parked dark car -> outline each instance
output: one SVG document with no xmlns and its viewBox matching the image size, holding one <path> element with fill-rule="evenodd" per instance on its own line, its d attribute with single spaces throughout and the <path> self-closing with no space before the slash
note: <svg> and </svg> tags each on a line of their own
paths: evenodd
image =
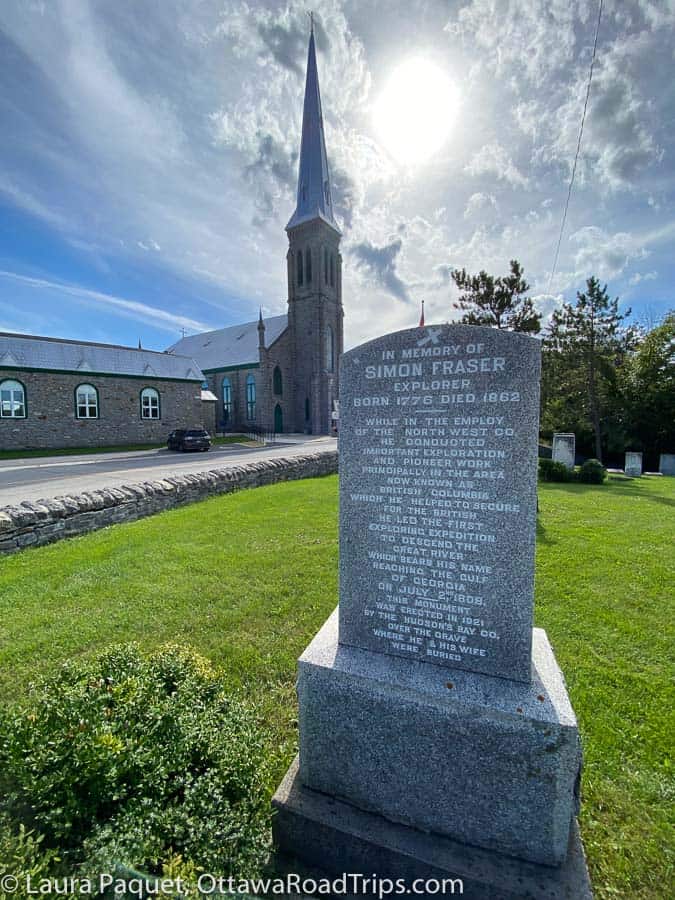
<svg viewBox="0 0 675 900">
<path fill-rule="evenodd" d="M 180 429 L 171 432 L 168 438 L 167 444 L 168 450 L 178 450 L 182 451 L 195 450 L 208 451 L 211 446 L 210 434 L 203 429 Z"/>
</svg>

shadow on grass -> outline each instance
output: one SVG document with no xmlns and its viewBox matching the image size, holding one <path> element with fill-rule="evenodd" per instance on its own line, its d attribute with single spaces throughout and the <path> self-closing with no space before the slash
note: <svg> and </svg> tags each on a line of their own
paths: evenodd
<svg viewBox="0 0 675 900">
<path fill-rule="evenodd" d="M 588 484 L 576 482 L 571 483 L 557 482 L 540 482 L 540 485 L 545 485 L 547 489 L 558 491 L 573 495 L 611 491 L 627 497 L 631 495 L 652 502 L 670 507 L 675 507 L 675 500 L 665 496 L 646 490 L 646 478 L 631 478 L 620 475 L 610 475 L 604 484 Z"/>
<path fill-rule="evenodd" d="M 646 484 L 651 482 L 652 480 L 644 476 L 641 478 L 630 478 L 623 476 L 609 476 L 608 483 L 611 488 L 618 491 L 624 495 L 630 495 L 639 496 L 643 499 L 671 507 L 675 507 L 675 500 L 657 493 L 645 492 Z"/>
</svg>

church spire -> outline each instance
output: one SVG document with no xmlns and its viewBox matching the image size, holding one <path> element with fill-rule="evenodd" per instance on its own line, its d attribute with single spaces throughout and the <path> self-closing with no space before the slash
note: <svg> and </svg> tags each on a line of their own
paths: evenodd
<svg viewBox="0 0 675 900">
<path fill-rule="evenodd" d="M 309 44 L 305 90 L 300 158 L 296 208 L 285 229 L 288 230 L 298 225 L 318 218 L 323 220 L 340 234 L 340 230 L 334 218 L 330 178 L 326 151 L 316 58 L 314 31 L 314 23 L 312 18 L 312 23 Z"/>
</svg>

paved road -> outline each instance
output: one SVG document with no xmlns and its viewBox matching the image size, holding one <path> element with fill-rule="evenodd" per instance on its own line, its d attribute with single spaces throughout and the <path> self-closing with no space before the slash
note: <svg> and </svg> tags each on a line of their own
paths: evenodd
<svg viewBox="0 0 675 900">
<path fill-rule="evenodd" d="M 268 458 L 293 456 L 315 451 L 334 449 L 337 444 L 335 438 L 307 436 L 285 436 L 269 446 L 251 447 L 240 445 L 216 445 L 207 453 L 194 453 L 184 454 L 161 449 L 156 450 L 75 456 L 34 458 L 22 460 L 0 460 L 0 507 L 19 503 L 23 500 L 34 500 L 157 479 L 178 474 L 190 474 Z"/>
</svg>

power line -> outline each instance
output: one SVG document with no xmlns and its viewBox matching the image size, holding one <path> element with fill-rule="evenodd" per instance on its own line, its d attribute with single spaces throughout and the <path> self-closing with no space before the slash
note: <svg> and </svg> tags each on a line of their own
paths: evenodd
<svg viewBox="0 0 675 900">
<path fill-rule="evenodd" d="M 589 98 L 598 40 L 599 29 L 601 20 L 603 5 L 603 0 L 600 0 L 599 5 L 592 55 L 589 72 L 587 88 L 577 145 L 570 182 L 565 205 L 553 264 L 549 280 L 548 291 L 550 293 L 553 279 L 557 265 L 566 220 L 580 151 Z"/>
</svg>

